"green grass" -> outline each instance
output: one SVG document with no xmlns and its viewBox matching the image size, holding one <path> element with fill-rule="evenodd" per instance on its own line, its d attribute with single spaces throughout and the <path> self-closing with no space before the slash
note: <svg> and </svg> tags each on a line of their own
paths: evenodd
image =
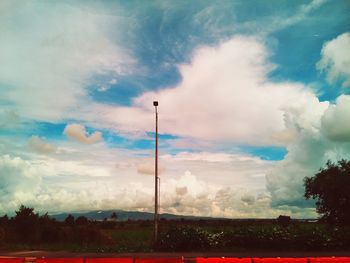
<svg viewBox="0 0 350 263">
<path fill-rule="evenodd" d="M 228 251 L 245 251 L 254 250 L 267 251 L 272 249 L 295 250 L 313 250 L 318 249 L 333 250 L 349 248 L 350 240 L 350 227 L 346 227 L 341 229 L 334 228 L 330 228 L 325 225 L 316 223 L 304 223 L 298 222 L 285 227 L 270 223 L 235 223 L 230 224 L 205 222 L 161 222 L 160 227 L 161 236 L 175 228 L 175 236 L 171 236 L 167 239 L 165 244 L 172 245 L 177 242 L 181 245 L 187 242 L 191 243 L 194 239 L 199 238 L 205 243 L 203 246 L 197 242 L 192 243 L 199 246 L 193 251 L 217 251 L 221 252 Z M 6 242 L 0 245 L 0 248 L 10 250 L 41 250 L 56 251 L 60 250 L 76 252 L 153 252 L 153 225 L 134 222 L 123 224 L 123 226 L 119 225 L 112 229 L 97 229 L 103 237 L 103 242 L 98 243 L 90 242 L 57 242 L 49 243 L 27 244 L 12 242 L 13 243 Z M 190 234 L 182 235 L 180 230 L 184 227 L 190 228 Z M 176 246 L 169 250 L 165 247 L 164 251 L 177 251 Z M 194 233 L 193 236 L 191 231 L 198 231 L 199 235 Z"/>
</svg>

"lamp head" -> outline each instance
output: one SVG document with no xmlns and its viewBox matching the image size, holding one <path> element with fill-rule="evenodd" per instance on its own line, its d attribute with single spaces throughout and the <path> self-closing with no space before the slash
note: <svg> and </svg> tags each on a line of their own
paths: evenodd
<svg viewBox="0 0 350 263">
<path fill-rule="evenodd" d="M 153 105 L 156 106 L 158 106 L 158 101 L 153 101 Z"/>
</svg>

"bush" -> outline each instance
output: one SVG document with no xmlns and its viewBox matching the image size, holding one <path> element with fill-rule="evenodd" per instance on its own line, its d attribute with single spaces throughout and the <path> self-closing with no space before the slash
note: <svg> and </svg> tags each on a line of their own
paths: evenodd
<svg viewBox="0 0 350 263">
<path fill-rule="evenodd" d="M 74 232 L 73 237 L 74 235 L 74 241 L 81 244 L 109 244 L 111 241 L 111 239 L 107 237 L 107 236 L 103 234 L 96 228 L 89 226 L 80 226 L 75 228 L 74 227 Z"/>
<path fill-rule="evenodd" d="M 69 214 L 65 219 L 64 223 L 68 226 L 74 226 L 75 222 L 75 219 L 73 215 Z"/>
<path fill-rule="evenodd" d="M 85 216 L 84 216 L 79 216 L 75 221 L 76 225 L 81 225 L 79 226 L 88 225 L 89 223 L 88 217 L 87 219 Z"/>
<path fill-rule="evenodd" d="M 6 230 L 2 227 L 0 227 L 0 244 L 4 244 L 6 240 Z"/>
<path fill-rule="evenodd" d="M 15 216 L 13 221 L 14 227 L 16 234 L 17 239 L 21 242 L 28 242 L 30 243 L 39 241 L 40 237 L 39 226 L 39 216 L 33 212 L 34 210 L 33 208 L 29 208 L 22 205 L 21 205 L 18 211 L 16 211 L 16 216 Z"/>
<path fill-rule="evenodd" d="M 101 224 L 100 223 L 102 229 L 114 229 L 116 227 L 117 223 L 118 222 L 112 221 L 102 221 Z"/>
<path fill-rule="evenodd" d="M 60 239 L 60 234 L 57 222 L 53 219 L 48 216 L 48 213 L 47 213 L 40 217 L 39 216 L 40 241 L 42 242 L 46 242 L 50 243 L 59 241 Z"/>
<path fill-rule="evenodd" d="M 286 226 L 290 225 L 291 221 L 291 217 L 290 216 L 286 216 L 280 215 L 277 219 L 277 223 L 282 226 Z"/>
<path fill-rule="evenodd" d="M 161 233 L 160 235 L 158 247 L 160 250 L 169 251 L 185 251 L 203 249 L 210 247 L 210 241 L 208 237 L 208 233 L 198 228 L 182 226 L 183 227 L 173 227 L 164 233 Z"/>
</svg>

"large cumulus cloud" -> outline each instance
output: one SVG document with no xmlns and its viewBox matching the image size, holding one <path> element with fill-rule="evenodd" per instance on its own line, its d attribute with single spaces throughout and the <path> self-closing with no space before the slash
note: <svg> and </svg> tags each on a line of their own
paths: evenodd
<svg viewBox="0 0 350 263">
<path fill-rule="evenodd" d="M 17 157 L 12 157 L 8 155 L 0 156 L 0 200 L 1 198 L 0 209 L 2 211 L 17 208 L 20 203 L 33 202 L 36 194 L 39 190 L 41 181 L 41 177 L 35 167 L 32 166 L 30 162 L 26 161 L 21 158 Z"/>
<path fill-rule="evenodd" d="M 343 158 L 350 159 L 350 95 L 342 95 L 337 98 L 335 103 L 323 102 L 319 102 L 317 99 L 311 100 L 300 106 L 298 110 L 288 107 L 284 107 L 285 123 L 294 135 L 294 140 L 287 145 L 288 153 L 285 158 L 273 169 L 266 176 L 268 190 L 271 194 L 271 203 L 273 207 L 284 207 L 289 209 L 292 207 L 314 207 L 313 201 L 305 201 L 303 197 L 304 192 L 303 179 L 307 176 L 313 176 L 319 169 L 323 167 L 328 160 L 336 161 Z M 349 85 L 350 74 L 349 70 L 350 56 L 348 51 L 350 47 L 350 37 L 349 33 L 344 33 L 325 43 L 321 52 L 321 60 L 317 63 L 317 68 L 326 72 L 328 81 L 334 83 L 337 79 L 343 80 L 343 88 Z"/>
<path fill-rule="evenodd" d="M 290 117 L 286 119 L 290 126 L 294 127 L 296 135 L 295 140 L 287 146 L 288 152 L 285 158 L 274 168 L 267 174 L 267 188 L 271 194 L 273 207 L 281 207 L 285 206 L 296 207 L 314 207 L 313 201 L 305 201 L 303 197 L 304 193 L 303 180 L 306 176 L 313 176 L 320 168 L 324 167 L 325 163 L 329 160 L 335 161 L 344 158 L 350 158 L 349 125 L 350 117 L 350 96 L 342 95 L 335 104 L 321 103 L 316 101 L 309 106 L 313 108 L 313 117 L 307 114 L 303 116 L 305 125 L 300 126 L 300 122 L 301 116 Z M 286 115 L 292 115 L 296 113 L 286 111 Z"/>
<path fill-rule="evenodd" d="M 324 44 L 321 53 L 321 58 L 317 65 L 318 69 L 326 73 L 327 79 L 330 83 L 334 82 L 339 79 L 342 80 L 342 87 L 349 87 L 350 85 L 350 33 L 346 32 L 338 36 L 334 39 L 329 41 Z"/>
<path fill-rule="evenodd" d="M 90 105 L 88 109 L 82 110 L 81 114 L 92 123 L 98 123 L 122 132 L 148 131 L 153 129 L 152 123 L 153 111 L 152 101 L 156 99 L 160 101 L 159 114 L 162 132 L 200 140 L 221 141 L 254 145 L 284 145 L 291 137 L 286 135 L 283 107 L 292 107 L 298 110 L 299 105 L 303 106 L 308 101 L 316 98 L 312 91 L 302 84 L 285 81 L 275 82 L 269 80 L 268 75 L 275 66 L 268 62 L 269 52 L 262 39 L 244 36 L 238 36 L 213 46 L 205 46 L 199 47 L 195 50 L 189 63 L 178 65 L 182 80 L 176 86 L 167 88 L 156 92 L 147 92 L 135 98 L 131 107 L 116 107 L 96 104 Z M 92 112 L 99 112 L 94 116 Z"/>
<path fill-rule="evenodd" d="M 350 142 L 350 96 L 342 95 L 337 98 L 336 104 L 330 106 L 322 117 L 322 130 L 327 138 L 331 140 L 337 141 Z"/>
</svg>

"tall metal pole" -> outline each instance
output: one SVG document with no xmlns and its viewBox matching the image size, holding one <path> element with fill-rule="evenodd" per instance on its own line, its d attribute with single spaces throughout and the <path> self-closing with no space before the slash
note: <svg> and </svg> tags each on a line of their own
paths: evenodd
<svg viewBox="0 0 350 263">
<path fill-rule="evenodd" d="M 158 102 L 154 100 L 153 105 L 155 106 L 156 122 L 155 144 L 155 204 L 154 223 L 154 237 L 155 245 L 157 244 L 158 240 L 158 114 L 157 110 Z"/>
</svg>

